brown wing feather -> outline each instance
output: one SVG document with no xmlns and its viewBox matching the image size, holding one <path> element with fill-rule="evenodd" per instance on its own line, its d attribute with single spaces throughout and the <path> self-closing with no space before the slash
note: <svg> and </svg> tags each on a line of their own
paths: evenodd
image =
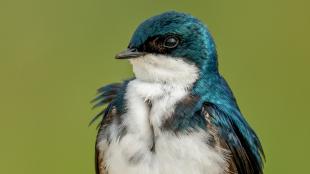
<svg viewBox="0 0 310 174">
<path fill-rule="evenodd" d="M 228 152 L 226 160 L 228 164 L 227 168 L 225 172 L 225 174 L 235 174 L 239 173 L 237 171 L 236 164 L 235 164 L 233 159 L 231 155 L 231 151 L 230 151 L 228 146 L 224 140 L 221 137 L 218 132 L 218 128 L 217 127 L 213 125 L 211 121 L 212 117 L 207 111 L 203 110 L 203 113 L 207 122 L 207 128 L 211 136 L 211 138 L 213 142 L 215 147 L 219 147 L 219 149 L 224 149 L 225 152 Z"/>
<path fill-rule="evenodd" d="M 106 135 L 107 131 L 106 130 L 109 125 L 111 125 L 111 124 L 115 118 L 116 117 L 118 116 L 117 111 L 115 106 L 110 106 L 108 112 L 107 112 L 105 117 L 103 117 L 102 121 L 101 121 L 97 136 L 96 142 L 95 159 L 96 174 L 108 174 L 107 168 L 104 156 L 104 149 L 103 144 L 100 144 L 101 142 L 106 141 L 106 142 L 108 141 L 107 138 L 108 136 Z"/>
<path fill-rule="evenodd" d="M 107 174 L 105 162 L 103 156 L 103 152 L 99 152 L 101 151 L 97 148 L 96 147 L 95 158 L 95 164 L 96 174 Z"/>
<path fill-rule="evenodd" d="M 104 132 L 106 131 L 104 131 L 107 125 L 108 124 L 103 124 L 103 120 L 102 122 L 99 129 L 96 141 L 95 154 L 95 166 L 96 174 L 108 174 L 108 172 L 106 170 L 106 163 L 104 157 L 104 148 L 102 148 L 102 144 L 99 144 L 104 141 L 105 137 Z"/>
</svg>

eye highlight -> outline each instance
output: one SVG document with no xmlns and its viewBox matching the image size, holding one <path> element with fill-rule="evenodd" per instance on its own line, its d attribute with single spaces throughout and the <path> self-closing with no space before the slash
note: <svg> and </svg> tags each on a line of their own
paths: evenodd
<svg viewBox="0 0 310 174">
<path fill-rule="evenodd" d="M 179 38 L 175 36 L 169 36 L 166 38 L 165 39 L 163 43 L 163 47 L 171 49 L 172 48 L 174 48 L 178 46 L 179 42 Z"/>
</svg>

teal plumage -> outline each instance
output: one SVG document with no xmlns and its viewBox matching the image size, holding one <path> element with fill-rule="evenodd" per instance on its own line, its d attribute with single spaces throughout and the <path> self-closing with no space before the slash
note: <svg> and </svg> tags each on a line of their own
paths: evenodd
<svg viewBox="0 0 310 174">
<path fill-rule="evenodd" d="M 241 113 L 234 96 L 226 81 L 220 74 L 218 70 L 217 54 L 214 41 L 206 26 L 202 22 L 190 15 L 172 11 L 151 18 L 142 23 L 137 29 L 133 35 L 128 48 L 140 52 L 146 52 L 154 54 L 159 54 L 168 55 L 173 58 L 177 59 L 181 58 L 185 61 L 198 67 L 199 71 L 199 77 L 192 86 L 190 93 L 192 97 L 189 102 L 178 103 L 175 109 L 173 119 L 168 122 L 166 126 L 167 131 L 174 131 L 175 133 L 192 130 L 198 128 L 208 129 L 208 124 L 210 124 L 218 129 L 219 137 L 227 146 L 232 156 L 232 160 L 235 166 L 237 174 L 263 174 L 263 163 L 264 155 L 261 143 L 253 130 L 246 121 Z M 108 104 L 104 111 L 98 115 L 103 116 L 101 125 L 105 122 L 111 109 L 116 107 L 119 116 L 126 112 L 126 107 L 124 101 L 124 97 L 128 83 L 133 79 L 117 84 L 108 85 L 98 90 L 99 94 L 96 100 L 96 107 Z M 170 35 L 172 34 L 184 39 L 180 39 L 181 44 L 174 49 L 162 50 L 156 50 L 148 49 L 149 45 L 146 45 L 150 39 L 160 36 Z M 206 120 L 204 112 L 207 112 L 211 117 L 209 122 Z"/>
</svg>

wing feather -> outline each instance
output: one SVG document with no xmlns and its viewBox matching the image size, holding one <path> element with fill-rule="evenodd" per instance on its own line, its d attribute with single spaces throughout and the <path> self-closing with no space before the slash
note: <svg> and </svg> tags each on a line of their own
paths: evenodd
<svg viewBox="0 0 310 174">
<path fill-rule="evenodd" d="M 115 117 L 120 116 L 123 111 L 122 100 L 124 96 L 125 90 L 127 85 L 130 80 L 128 80 L 121 83 L 116 83 L 110 84 L 98 89 L 98 94 L 96 98 L 91 102 L 95 104 L 93 108 L 95 108 L 103 106 L 107 106 L 91 120 L 90 124 L 94 123 L 98 119 L 101 117 L 102 119 L 98 127 L 99 128 L 96 140 L 95 155 L 95 166 L 96 174 L 108 174 L 107 169 L 106 162 L 104 156 L 106 146 L 109 141 L 108 137 L 109 137 L 107 130 L 106 132 L 107 127 L 111 124 Z"/>
<path fill-rule="evenodd" d="M 220 147 L 220 149 L 224 149 L 226 157 L 225 161 L 226 160 L 228 164 L 228 165 L 225 171 L 226 173 L 227 174 L 235 174 L 239 173 L 237 171 L 236 165 L 231 154 L 229 147 L 222 137 L 221 139 L 221 137 L 219 132 L 219 128 L 215 126 L 217 125 L 212 124 L 212 115 L 210 115 L 203 107 L 202 112 L 203 116 L 204 115 L 206 121 L 207 127 L 207 129 L 211 136 L 212 142 L 214 142 L 214 146 L 216 147 Z M 228 152 L 230 153 L 227 153 Z"/>
<path fill-rule="evenodd" d="M 233 173 L 244 174 L 263 174 L 262 169 L 261 154 L 263 157 L 263 152 L 262 152 L 260 144 L 251 144 L 245 140 L 244 135 L 240 131 L 238 127 L 234 121 L 230 120 L 229 116 L 218 107 L 208 102 L 204 107 L 204 109 L 211 125 L 213 125 L 218 128 L 218 133 L 220 146 L 230 151 L 231 155 L 231 159 L 229 159 L 230 166 L 229 167 L 229 172 Z M 249 130 L 252 137 L 256 138 L 255 133 L 250 129 Z M 258 154 L 256 154 L 256 149 L 258 149 Z"/>
</svg>

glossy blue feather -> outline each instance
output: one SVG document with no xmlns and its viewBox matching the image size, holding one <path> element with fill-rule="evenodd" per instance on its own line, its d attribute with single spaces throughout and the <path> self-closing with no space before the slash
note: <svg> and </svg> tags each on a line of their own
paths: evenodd
<svg viewBox="0 0 310 174">
<path fill-rule="evenodd" d="M 197 96 L 197 102 L 190 104 L 176 107 L 174 114 L 178 115 L 178 119 L 171 121 L 171 128 L 177 130 L 185 130 L 197 127 L 204 128 L 207 126 L 202 112 L 203 108 L 212 116 L 212 123 L 219 129 L 220 135 L 227 144 L 231 151 L 236 164 L 239 174 L 261 174 L 263 166 L 263 150 L 259 140 L 255 133 L 246 121 L 241 113 L 234 96 L 227 83 L 218 71 L 218 65 L 216 48 L 212 37 L 206 26 L 202 22 L 190 15 L 184 13 L 180 13 L 172 11 L 164 13 L 160 15 L 152 17 L 141 24 L 134 33 L 129 45 L 132 48 L 136 48 L 142 45 L 148 38 L 160 35 L 176 34 L 183 38 L 181 44 L 175 49 L 170 52 L 169 56 L 176 59 L 180 58 L 191 64 L 195 64 L 199 69 L 199 78 L 195 83 L 191 92 L 192 96 Z M 98 91 L 102 94 L 95 100 L 99 100 L 99 105 L 103 105 L 116 90 L 118 96 L 113 96 L 113 100 L 107 108 L 108 109 L 112 106 L 116 107 L 120 113 L 124 113 L 126 110 L 124 103 L 124 96 L 128 82 L 128 80 L 120 86 L 107 86 Z"/>
</svg>

